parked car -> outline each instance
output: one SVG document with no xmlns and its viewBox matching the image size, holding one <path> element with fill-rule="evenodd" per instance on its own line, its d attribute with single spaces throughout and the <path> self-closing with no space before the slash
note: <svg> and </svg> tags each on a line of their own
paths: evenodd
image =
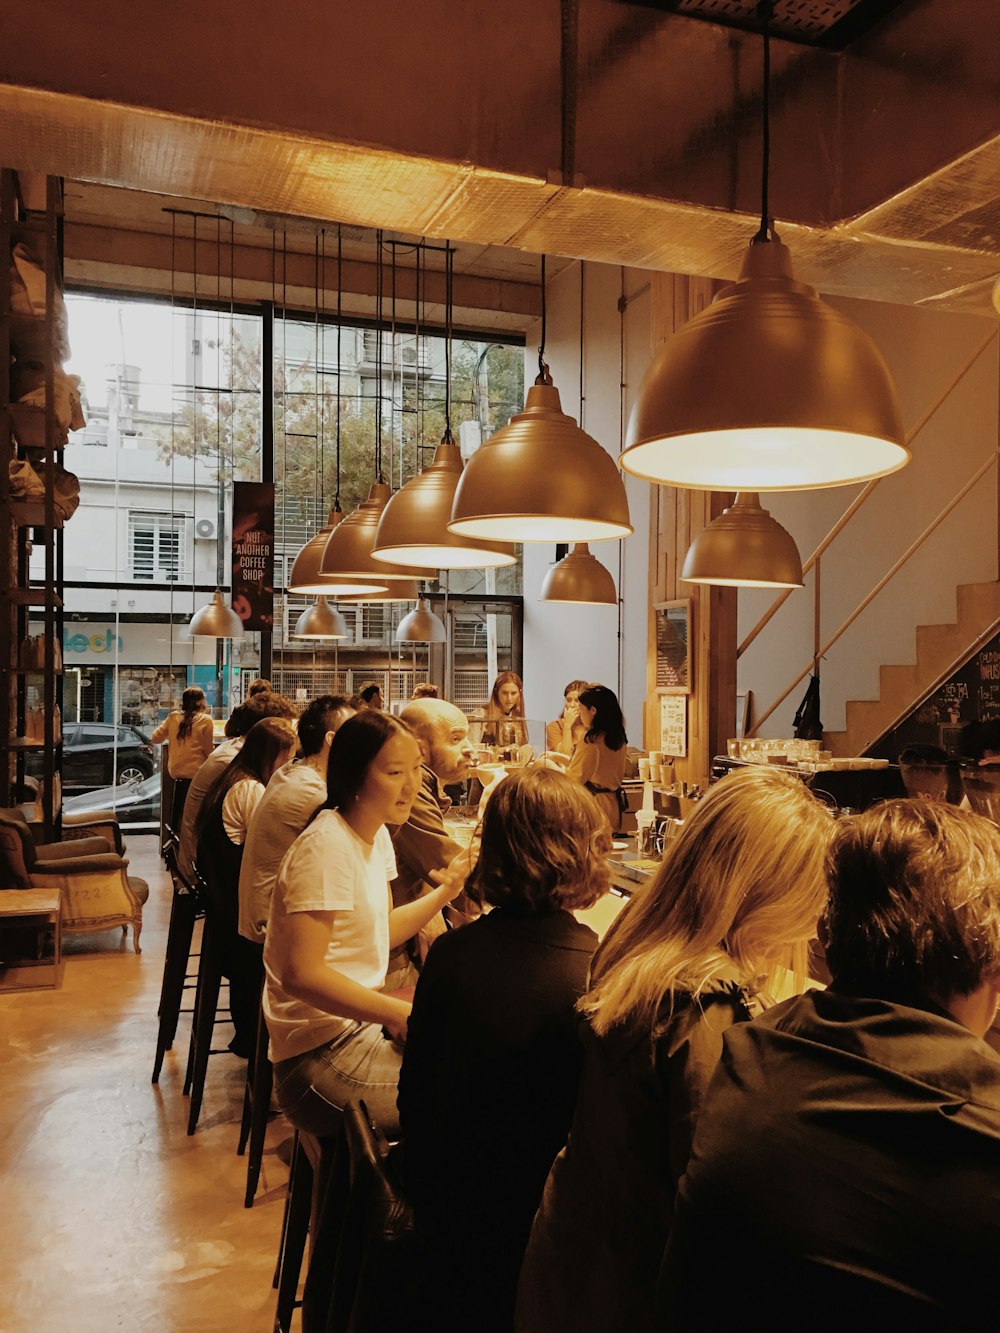
<svg viewBox="0 0 1000 1333">
<path fill-rule="evenodd" d="M 135 727 L 101 722 L 68 723 L 64 728 L 62 777 L 64 787 L 78 790 L 140 783 L 158 771 L 159 755 L 148 734 Z"/>
<path fill-rule="evenodd" d="M 121 824 L 128 825 L 158 821 L 159 812 L 161 776 L 159 772 L 137 783 L 123 784 L 102 788 L 68 797 L 63 804 L 63 813 L 68 814 L 93 814 L 113 810 Z"/>
</svg>

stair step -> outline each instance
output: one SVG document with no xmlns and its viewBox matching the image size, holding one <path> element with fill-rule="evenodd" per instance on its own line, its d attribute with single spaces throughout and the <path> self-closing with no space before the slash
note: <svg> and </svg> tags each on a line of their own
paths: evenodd
<svg viewBox="0 0 1000 1333">
<path fill-rule="evenodd" d="M 975 633 L 981 635 L 990 624 L 1000 621 L 1000 582 L 991 582 L 965 585 L 960 585 L 957 590 L 957 614 L 959 623 L 963 623 L 971 618 L 975 623 Z"/>
</svg>

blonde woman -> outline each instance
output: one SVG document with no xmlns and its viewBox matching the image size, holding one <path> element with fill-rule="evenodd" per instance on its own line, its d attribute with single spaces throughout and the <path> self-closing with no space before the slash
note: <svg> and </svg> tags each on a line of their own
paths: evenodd
<svg viewBox="0 0 1000 1333">
<path fill-rule="evenodd" d="M 483 716 L 482 743 L 493 746 L 520 746 L 528 744 L 528 732 L 525 720 L 525 711 L 522 678 L 514 671 L 503 671 L 496 677 Z"/>
<path fill-rule="evenodd" d="M 556 1159 L 536 1218 L 521 1275 L 516 1326 L 525 1333 L 604 1333 L 613 1327 L 641 1333 L 654 1329 L 653 1310 L 658 1269 L 671 1223 L 676 1185 L 686 1166 L 700 1104 L 722 1050 L 722 1035 L 731 1024 L 746 1021 L 763 1006 L 769 976 L 781 965 L 801 967 L 826 899 L 824 864 L 834 821 L 796 776 L 755 767 L 731 775 L 715 785 L 688 822 L 656 877 L 620 916 L 595 955 L 590 989 L 579 1006 L 586 1016 L 584 1074 L 567 1148 Z"/>
</svg>

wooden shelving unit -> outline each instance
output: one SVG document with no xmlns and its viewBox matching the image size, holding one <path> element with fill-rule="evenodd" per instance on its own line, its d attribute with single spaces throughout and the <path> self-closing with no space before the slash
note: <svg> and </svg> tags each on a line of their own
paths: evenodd
<svg viewBox="0 0 1000 1333">
<path fill-rule="evenodd" d="M 0 666 L 4 683 L 0 695 L 0 751 L 4 780 L 0 804 L 19 804 L 25 797 L 26 760 L 30 754 L 42 761 L 32 770 L 42 783 L 42 834 L 48 840 L 58 836 L 60 820 L 57 777 L 61 771 L 62 670 L 56 652 L 62 638 L 62 519 L 55 506 L 56 469 L 68 435 L 56 418 L 54 379 L 68 350 L 56 317 L 62 286 L 62 184 L 55 176 L 45 179 L 44 209 L 27 209 L 17 171 L 5 168 L 0 169 L 0 567 Z M 27 313 L 13 309 L 11 271 L 13 246 L 23 243 L 45 274 L 44 313 Z M 43 363 L 45 407 L 11 402 L 14 367 L 19 358 Z M 28 461 L 44 483 L 44 497 L 25 499 L 11 493 L 11 468 Z M 29 668 L 20 665 L 19 647 L 28 635 L 31 612 L 43 625 L 42 665 Z M 44 712 L 44 739 L 30 739 L 25 735 L 32 693 Z M 45 570 L 38 571 L 40 552 Z"/>
</svg>

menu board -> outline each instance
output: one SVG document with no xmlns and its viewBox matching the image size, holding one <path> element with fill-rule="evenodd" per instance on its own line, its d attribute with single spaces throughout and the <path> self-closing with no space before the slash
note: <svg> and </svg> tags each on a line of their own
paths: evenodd
<svg viewBox="0 0 1000 1333">
<path fill-rule="evenodd" d="M 656 679 L 654 688 L 661 693 L 687 694 L 691 692 L 691 603 L 690 598 L 655 604 Z"/>
<path fill-rule="evenodd" d="M 665 695 L 660 697 L 660 741 L 659 748 L 663 754 L 675 758 L 685 757 L 687 753 L 687 698 L 682 695 Z"/>
<path fill-rule="evenodd" d="M 973 721 L 1000 721 L 1000 635 L 996 635 L 977 652 L 870 752 L 894 759 L 907 746 L 920 744 L 940 746 L 950 754 L 957 754 L 962 727 Z"/>
</svg>

